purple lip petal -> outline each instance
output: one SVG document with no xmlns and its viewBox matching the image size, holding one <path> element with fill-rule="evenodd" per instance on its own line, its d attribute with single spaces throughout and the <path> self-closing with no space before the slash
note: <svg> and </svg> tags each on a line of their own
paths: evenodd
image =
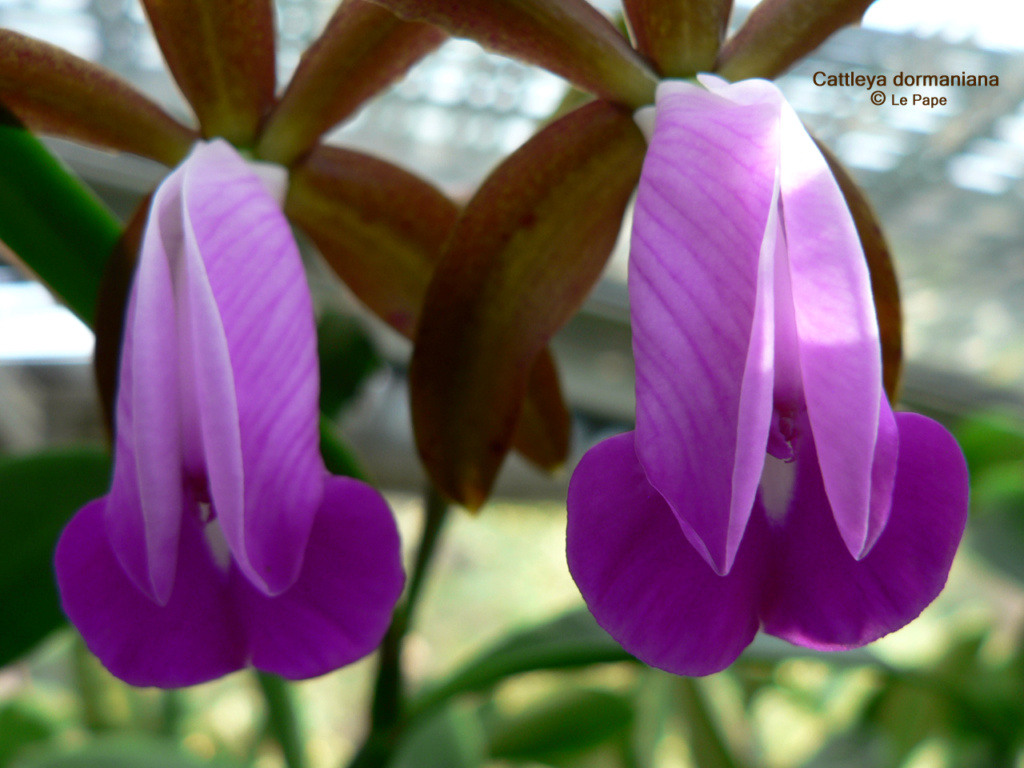
<svg viewBox="0 0 1024 768">
<path fill-rule="evenodd" d="M 195 684 L 231 673 L 249 664 L 294 679 L 321 675 L 364 656 L 380 643 L 404 582 L 396 525 L 383 499 L 370 487 L 347 478 L 328 479 L 324 503 L 317 517 L 302 572 L 292 588 L 278 597 L 266 597 L 233 565 L 225 572 L 213 559 L 196 516 L 184 519 L 178 555 L 181 563 L 170 600 L 162 607 L 138 590 L 116 559 L 107 537 L 103 517 L 104 498 L 90 503 L 71 520 L 58 545 L 55 564 L 65 611 L 94 652 L 114 675 L 136 686 L 178 687 Z"/>
<path fill-rule="evenodd" d="M 830 514 L 821 477 L 812 461 L 813 453 L 799 469 L 792 508 L 783 525 L 774 531 L 770 544 L 774 553 L 762 615 L 765 631 L 804 646 L 835 651 L 866 644 L 911 622 L 942 590 L 966 522 L 968 479 L 964 457 L 952 436 L 937 423 L 917 414 L 901 413 L 894 416 L 899 430 L 899 458 L 889 523 L 865 558 L 856 561 L 849 553 Z"/>
<path fill-rule="evenodd" d="M 769 105 L 739 106 L 690 84 L 680 83 L 660 87 L 656 125 L 639 187 L 634 223 L 629 281 L 637 378 L 637 454 L 649 480 L 670 504 L 691 542 L 720 574 L 729 572 L 760 476 L 763 450 L 755 457 L 737 447 L 737 435 L 763 446 L 767 439 L 773 375 L 763 341 L 770 328 L 770 300 L 758 301 L 758 285 L 771 275 L 759 269 L 776 181 L 777 156 L 772 137 L 778 113 Z"/>
<path fill-rule="evenodd" d="M 750 525 L 729 576 L 718 576 L 688 542 L 664 499 L 648 484 L 634 452 L 634 433 L 626 433 L 601 442 L 584 456 L 572 477 L 568 499 L 567 555 L 570 571 L 595 618 L 625 649 L 648 664 L 681 675 L 706 675 L 727 667 L 752 640 L 758 628 L 757 609 L 763 519 Z"/>
<path fill-rule="evenodd" d="M 294 680 L 320 675 L 363 657 L 379 645 L 390 622 L 392 609 L 404 586 L 398 531 L 389 508 L 379 494 L 367 485 L 347 478 L 330 478 L 327 483 L 323 501 L 315 520 L 300 577 L 287 592 L 270 599 L 247 583 L 239 587 L 243 592 L 241 613 L 248 633 L 251 661 L 256 667 Z"/>
<path fill-rule="evenodd" d="M 111 503 L 107 497 L 92 502 L 75 515 L 62 534 L 56 551 L 55 564 L 64 610 L 91 650 L 113 674 L 132 685 L 176 687 L 204 682 L 243 667 L 247 659 L 241 625 L 234 619 L 226 576 L 213 562 L 204 543 L 198 520 L 184 519 L 177 554 L 181 561 L 169 600 L 161 606 L 135 587 L 115 556 L 103 520 L 103 509 Z"/>
</svg>

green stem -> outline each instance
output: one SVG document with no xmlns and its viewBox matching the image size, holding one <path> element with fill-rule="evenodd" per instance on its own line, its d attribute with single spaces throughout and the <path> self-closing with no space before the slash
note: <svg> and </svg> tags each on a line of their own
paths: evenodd
<svg viewBox="0 0 1024 768">
<path fill-rule="evenodd" d="M 392 751 L 403 727 L 404 699 L 401 659 L 404 638 L 409 627 L 442 531 L 449 507 L 447 500 L 431 485 L 425 495 L 425 515 L 424 526 L 404 601 L 397 607 L 390 627 L 381 645 L 378 658 L 378 668 L 371 713 L 371 730 L 364 745 L 350 763 L 348 768 L 365 768 L 382 765 Z"/>
<path fill-rule="evenodd" d="M 160 723 L 160 734 L 169 738 L 178 738 L 180 731 L 180 725 L 182 717 L 182 696 L 180 690 L 171 689 L 163 691 L 161 700 Z"/>
<path fill-rule="evenodd" d="M 84 726 L 94 733 L 100 733 L 111 729 L 111 724 L 104 714 L 107 708 L 103 704 L 102 681 L 94 666 L 94 661 L 83 640 L 76 635 L 72 651 L 72 666 L 74 680 L 82 710 L 82 718 Z"/>
<path fill-rule="evenodd" d="M 305 762 L 302 739 L 296 715 L 291 691 L 285 681 L 277 676 L 257 671 L 257 677 L 267 708 L 268 728 L 269 732 L 281 747 L 286 766 L 290 768 L 304 768 Z"/>
<path fill-rule="evenodd" d="M 714 717 L 709 710 L 703 694 L 694 679 L 684 677 L 679 679 L 679 699 L 680 711 L 686 722 L 689 733 L 690 748 L 694 755 L 695 762 L 703 768 L 741 768 L 742 763 L 731 754 L 729 746 L 720 733 Z"/>
</svg>

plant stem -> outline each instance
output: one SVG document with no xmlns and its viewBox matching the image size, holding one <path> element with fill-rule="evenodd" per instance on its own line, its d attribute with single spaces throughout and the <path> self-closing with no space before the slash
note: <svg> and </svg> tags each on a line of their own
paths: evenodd
<svg viewBox="0 0 1024 768">
<path fill-rule="evenodd" d="M 267 708 L 268 731 L 280 745 L 287 768 L 304 768 L 305 764 L 302 739 L 294 707 L 291 691 L 285 681 L 277 676 L 257 671 L 257 677 Z"/>
<path fill-rule="evenodd" d="M 393 749 L 399 733 L 404 726 L 403 719 L 404 698 L 401 657 L 404 638 L 409 627 L 449 509 L 449 502 L 431 485 L 425 493 L 424 525 L 404 601 L 396 608 L 392 622 L 382 642 L 379 653 L 377 675 L 371 711 L 371 729 L 366 741 L 348 768 L 366 768 L 383 764 L 386 757 Z"/>
<path fill-rule="evenodd" d="M 94 661 L 83 640 L 75 635 L 71 658 L 74 680 L 82 710 L 82 720 L 85 727 L 94 733 L 99 733 L 110 730 L 112 726 L 105 714 L 107 708 L 103 704 L 103 684 L 100 676 L 94 666 Z"/>
</svg>

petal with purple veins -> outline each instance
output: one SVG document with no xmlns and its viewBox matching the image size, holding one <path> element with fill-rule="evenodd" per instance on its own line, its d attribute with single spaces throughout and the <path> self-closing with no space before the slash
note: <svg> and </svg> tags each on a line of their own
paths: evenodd
<svg viewBox="0 0 1024 768">
<path fill-rule="evenodd" d="M 771 416 L 772 372 L 770 363 L 771 271 L 762 251 L 771 258 L 775 228 L 769 226 L 774 203 L 778 157 L 778 106 L 771 103 L 742 105 L 689 83 L 675 82 L 660 86 L 656 123 L 640 183 L 633 227 L 629 279 L 634 352 L 637 372 L 637 454 L 649 481 L 666 498 L 693 545 L 720 574 L 729 572 L 749 515 L 760 474 Z"/>
</svg>

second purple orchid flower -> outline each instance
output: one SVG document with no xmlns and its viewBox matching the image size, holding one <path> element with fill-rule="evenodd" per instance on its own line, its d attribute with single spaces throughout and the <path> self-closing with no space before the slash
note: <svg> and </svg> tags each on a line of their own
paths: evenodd
<svg viewBox="0 0 1024 768">
<path fill-rule="evenodd" d="M 392 514 L 379 492 L 356 480 L 329 476 L 319 453 L 317 356 L 313 309 L 297 247 L 280 207 L 288 179 L 284 168 L 262 164 L 258 175 L 226 141 L 199 143 L 185 162 L 161 184 L 154 197 L 128 308 L 118 387 L 114 478 L 109 493 L 79 511 L 61 537 L 55 558 L 64 609 L 91 649 L 115 675 L 135 685 L 182 686 L 209 680 L 250 664 L 292 679 L 320 675 L 364 656 L 380 643 L 404 583 L 398 534 Z"/>
<path fill-rule="evenodd" d="M 569 493 L 568 558 L 572 573 L 597 621 L 628 650 L 649 664 L 680 674 L 703 675 L 724 669 L 749 644 L 759 629 L 812 649 L 835 650 L 864 645 L 912 621 L 941 591 L 965 526 L 968 496 L 966 462 L 950 433 L 924 416 L 893 413 L 883 391 L 879 337 L 865 260 L 852 218 L 827 163 L 777 88 L 763 79 L 730 84 L 714 76 L 699 76 L 701 84 L 668 80 L 659 86 L 656 105 L 637 114 L 651 141 L 639 187 L 631 244 L 630 296 L 637 383 L 637 431 L 606 440 L 588 452 L 574 474 Z"/>
</svg>

